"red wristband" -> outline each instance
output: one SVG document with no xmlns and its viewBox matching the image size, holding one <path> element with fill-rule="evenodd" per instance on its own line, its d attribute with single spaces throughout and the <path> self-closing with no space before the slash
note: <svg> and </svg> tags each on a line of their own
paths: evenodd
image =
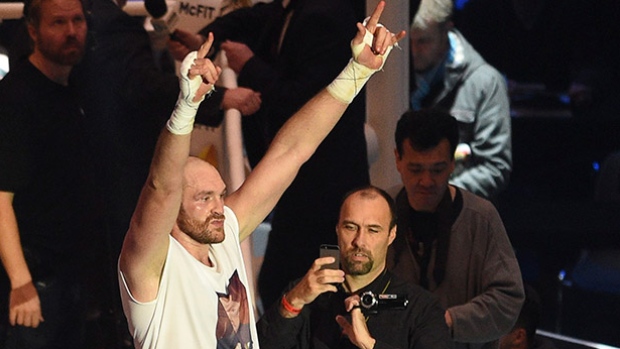
<svg viewBox="0 0 620 349">
<path fill-rule="evenodd" d="M 294 314 L 298 314 L 301 312 L 302 308 L 296 308 L 291 305 L 286 298 L 284 294 L 282 297 L 281 303 L 285 310 L 289 312 Z"/>
</svg>

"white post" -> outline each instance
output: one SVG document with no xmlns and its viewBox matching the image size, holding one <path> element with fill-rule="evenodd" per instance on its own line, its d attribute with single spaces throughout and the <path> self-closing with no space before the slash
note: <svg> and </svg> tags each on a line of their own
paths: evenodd
<svg viewBox="0 0 620 349">
<path fill-rule="evenodd" d="M 393 49 L 382 72 L 376 73 L 369 82 L 366 89 L 367 105 L 367 122 L 374 130 L 377 136 L 378 146 L 378 158 L 370 166 L 371 183 L 384 189 L 389 189 L 401 183 L 400 177 L 396 170 L 393 152 L 395 146 L 394 141 L 394 133 L 397 121 L 408 107 L 409 85 L 409 40 L 407 35 L 399 44 L 401 49 Z M 409 31 L 409 1 L 388 1 L 381 19 L 384 25 L 394 31 L 403 30 Z M 366 7 L 368 15 L 374 9 L 379 0 L 366 0 Z"/>
</svg>

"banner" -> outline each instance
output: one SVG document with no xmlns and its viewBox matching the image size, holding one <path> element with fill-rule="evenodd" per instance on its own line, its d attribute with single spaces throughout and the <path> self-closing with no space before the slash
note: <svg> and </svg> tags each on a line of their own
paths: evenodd
<svg viewBox="0 0 620 349">
<path fill-rule="evenodd" d="M 165 17 L 168 27 L 171 32 L 177 28 L 196 33 L 210 23 L 216 18 L 222 15 L 222 9 L 226 2 L 222 0 L 178 0 L 169 5 L 169 10 Z M 224 9 L 229 8 L 226 5 Z"/>
</svg>

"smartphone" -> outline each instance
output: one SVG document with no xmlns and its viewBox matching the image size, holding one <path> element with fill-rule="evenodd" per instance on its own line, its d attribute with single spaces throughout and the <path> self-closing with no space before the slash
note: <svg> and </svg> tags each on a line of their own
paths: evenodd
<svg viewBox="0 0 620 349">
<path fill-rule="evenodd" d="M 338 245 L 323 244 L 321 245 L 320 246 L 320 257 L 325 257 L 329 256 L 334 257 L 335 261 L 332 263 L 325 265 L 323 265 L 321 269 L 327 269 L 325 268 L 334 269 L 340 269 L 340 253 Z"/>
</svg>

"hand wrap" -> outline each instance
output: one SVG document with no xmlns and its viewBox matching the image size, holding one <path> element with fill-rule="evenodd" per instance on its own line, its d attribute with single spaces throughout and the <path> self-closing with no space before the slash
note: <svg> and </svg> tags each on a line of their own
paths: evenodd
<svg viewBox="0 0 620 349">
<path fill-rule="evenodd" d="M 204 96 L 198 101 L 194 103 L 193 99 L 202 82 L 202 76 L 196 76 L 190 80 L 188 74 L 190 68 L 197 56 L 197 52 L 193 51 L 184 58 L 180 68 L 180 92 L 175 107 L 171 116 L 166 125 L 167 129 L 172 133 L 178 135 L 183 135 L 191 133 L 193 129 L 195 116 L 200 103 L 204 100 Z"/>
<path fill-rule="evenodd" d="M 353 56 L 347 65 L 331 84 L 327 86 L 327 91 L 335 98 L 343 103 L 350 104 L 371 76 L 377 71 L 382 69 L 389 54 L 394 46 L 390 45 L 386 51 L 382 56 L 382 65 L 377 69 L 368 68 L 356 61 L 366 45 L 372 47 L 372 44 L 374 36 L 367 29 L 362 43 L 356 44 L 351 43 L 352 54 Z"/>
</svg>

